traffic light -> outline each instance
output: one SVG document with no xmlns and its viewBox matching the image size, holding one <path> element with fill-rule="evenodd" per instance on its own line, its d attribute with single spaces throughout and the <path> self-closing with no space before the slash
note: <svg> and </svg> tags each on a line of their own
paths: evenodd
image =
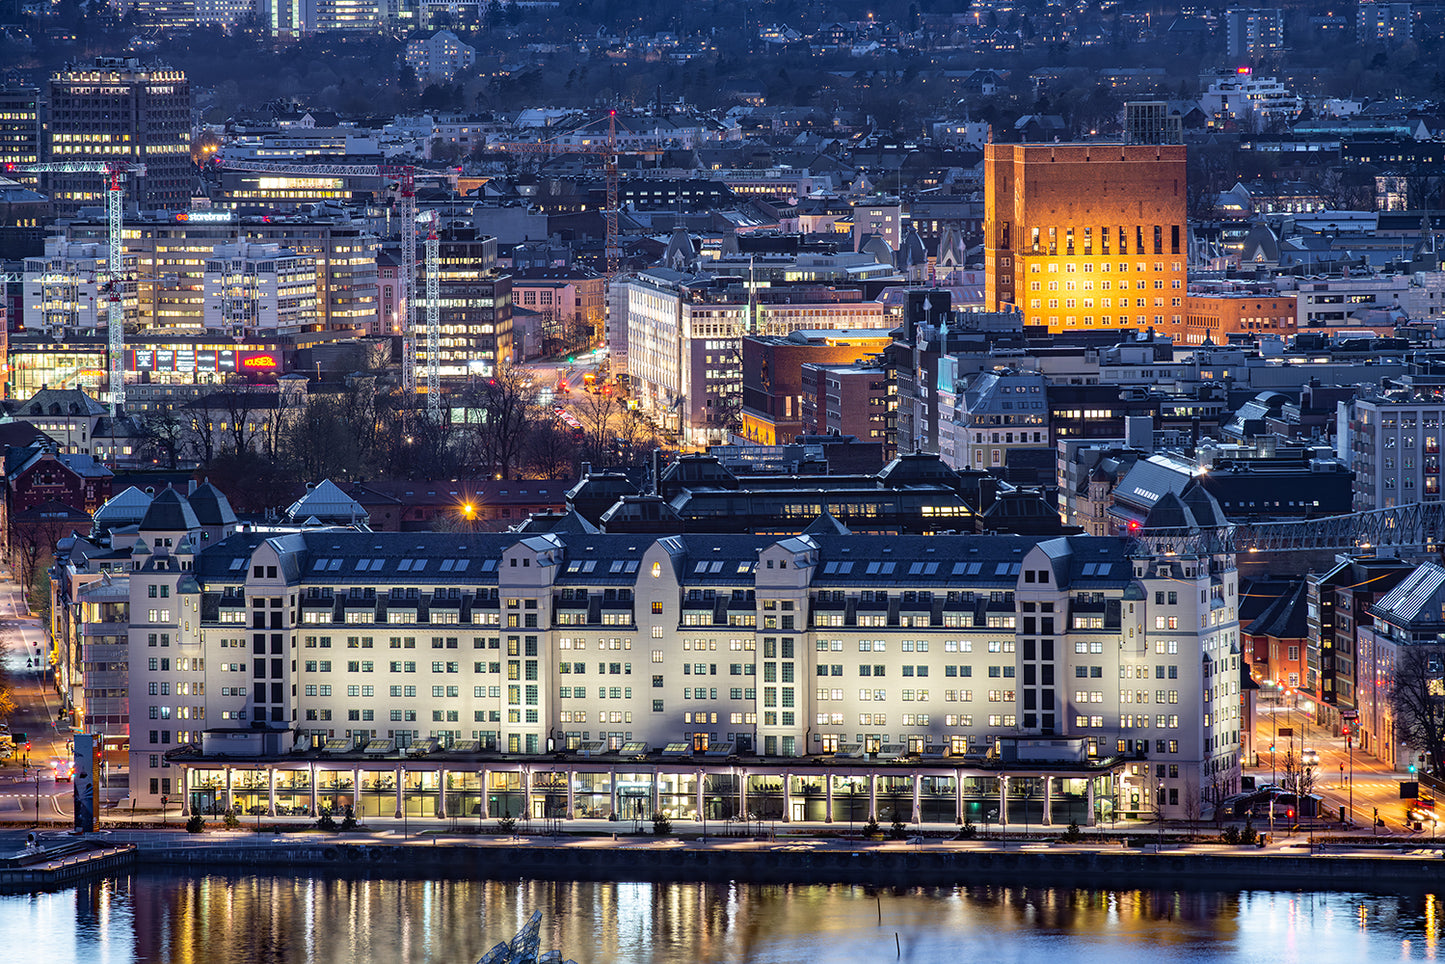
<svg viewBox="0 0 1445 964">
<path fill-rule="evenodd" d="M 1408 768 L 1408 771 L 1411 775 L 1415 775 L 1417 772 L 1417 768 L 1415 763 L 1411 763 Z"/>
</svg>

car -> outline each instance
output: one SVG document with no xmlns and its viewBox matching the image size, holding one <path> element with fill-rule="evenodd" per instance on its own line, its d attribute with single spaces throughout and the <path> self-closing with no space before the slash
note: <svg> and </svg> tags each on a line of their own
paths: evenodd
<svg viewBox="0 0 1445 964">
<path fill-rule="evenodd" d="M 1319 754 L 1315 749 L 1309 748 L 1305 748 L 1302 752 L 1301 757 L 1303 764 L 1309 766 L 1318 766 L 1320 762 Z"/>
<path fill-rule="evenodd" d="M 56 758 L 51 761 L 55 782 L 69 782 L 73 780 L 74 770 L 74 766 L 73 762 L 64 760 L 59 758 Z"/>
</svg>

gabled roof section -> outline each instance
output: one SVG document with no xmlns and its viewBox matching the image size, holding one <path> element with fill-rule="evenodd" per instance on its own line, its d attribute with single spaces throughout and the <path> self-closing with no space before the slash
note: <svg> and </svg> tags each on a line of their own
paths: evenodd
<svg viewBox="0 0 1445 964">
<path fill-rule="evenodd" d="M 369 515 L 365 509 L 330 480 L 325 479 L 287 508 L 287 517 L 293 521 L 314 517 L 324 522 L 360 523 L 368 521 Z"/>
<path fill-rule="evenodd" d="M 140 524 L 153 500 L 152 496 L 135 486 L 130 486 L 120 493 L 111 497 L 95 512 L 93 520 L 97 528 L 110 529 L 122 526 Z"/>
</svg>

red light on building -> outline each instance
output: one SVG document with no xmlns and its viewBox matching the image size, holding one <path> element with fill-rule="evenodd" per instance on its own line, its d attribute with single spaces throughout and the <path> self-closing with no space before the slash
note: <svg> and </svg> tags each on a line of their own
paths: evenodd
<svg viewBox="0 0 1445 964">
<path fill-rule="evenodd" d="M 262 354 L 245 357 L 241 362 L 242 368 L 274 370 L 279 367 L 278 363 L 274 355 L 267 354 Z"/>
<path fill-rule="evenodd" d="M 1139 531 L 1141 527 L 1139 522 L 1136 520 L 1130 520 L 1127 527 L 1129 532 L 1135 532 Z"/>
</svg>

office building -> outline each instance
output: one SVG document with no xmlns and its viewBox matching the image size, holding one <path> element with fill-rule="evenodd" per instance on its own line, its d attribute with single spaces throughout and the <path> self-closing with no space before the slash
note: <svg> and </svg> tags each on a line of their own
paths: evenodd
<svg viewBox="0 0 1445 964">
<path fill-rule="evenodd" d="M 442 230 L 439 241 L 440 343 L 439 372 L 442 379 L 453 380 L 488 376 L 513 361 L 512 300 L 512 278 L 496 267 L 496 241 L 472 228 L 453 227 Z M 417 339 L 418 385 L 425 385 L 429 347 L 424 327 L 427 315 L 425 260 L 419 256 L 414 291 L 419 292 L 416 314 L 420 332 Z"/>
<path fill-rule="evenodd" d="M 40 92 L 38 88 L 6 84 L 0 86 L 0 171 L 10 164 L 30 164 L 41 160 Z M 5 171 L 2 177 L 32 188 L 39 186 L 38 175 L 15 171 Z"/>
<path fill-rule="evenodd" d="M 1341 422 L 1338 440 L 1342 457 L 1347 457 L 1353 474 L 1354 511 L 1366 511 L 1417 502 L 1440 501 L 1440 447 L 1445 401 L 1440 397 L 1438 379 L 1421 379 L 1407 375 L 1380 388 L 1365 385 L 1350 402 L 1340 402 Z"/>
<path fill-rule="evenodd" d="M 204 277 L 205 293 L 203 324 L 208 331 L 230 333 L 240 337 L 266 337 L 316 330 L 319 324 L 317 310 L 318 290 L 315 259 L 277 245 L 242 242 L 232 245 L 218 246 L 206 260 Z"/>
<path fill-rule="evenodd" d="M 986 225 L 985 229 L 986 309 L 1020 308 L 1025 325 L 1043 326 L 1054 332 L 1082 329 L 1156 329 L 1170 334 L 1182 325 L 1186 274 L 1186 148 L 1176 145 L 1074 144 L 990 144 L 985 151 Z"/>
<path fill-rule="evenodd" d="M 374 330 L 379 306 L 377 255 L 380 241 L 361 224 L 346 217 L 316 218 L 238 217 L 227 211 L 193 211 L 172 215 L 139 215 L 125 218 L 125 253 L 137 259 L 136 289 L 141 326 L 199 331 L 205 324 L 205 265 L 218 249 L 244 242 L 275 245 L 314 261 L 316 277 L 316 313 L 324 331 Z M 76 220 L 65 227 L 66 239 L 105 244 L 108 228 L 104 219 Z"/>
<path fill-rule="evenodd" d="M 190 89 L 184 72 L 164 66 L 143 66 L 135 59 L 97 58 L 92 67 L 71 66 L 52 75 L 49 88 L 48 161 L 123 161 L 146 165 L 146 174 L 127 177 L 126 202 L 145 210 L 185 208 L 190 202 L 196 177 L 190 154 L 191 120 Z M 46 175 L 58 214 L 72 214 L 82 206 L 104 204 L 106 181 L 102 174 L 78 173 Z"/>
</svg>

